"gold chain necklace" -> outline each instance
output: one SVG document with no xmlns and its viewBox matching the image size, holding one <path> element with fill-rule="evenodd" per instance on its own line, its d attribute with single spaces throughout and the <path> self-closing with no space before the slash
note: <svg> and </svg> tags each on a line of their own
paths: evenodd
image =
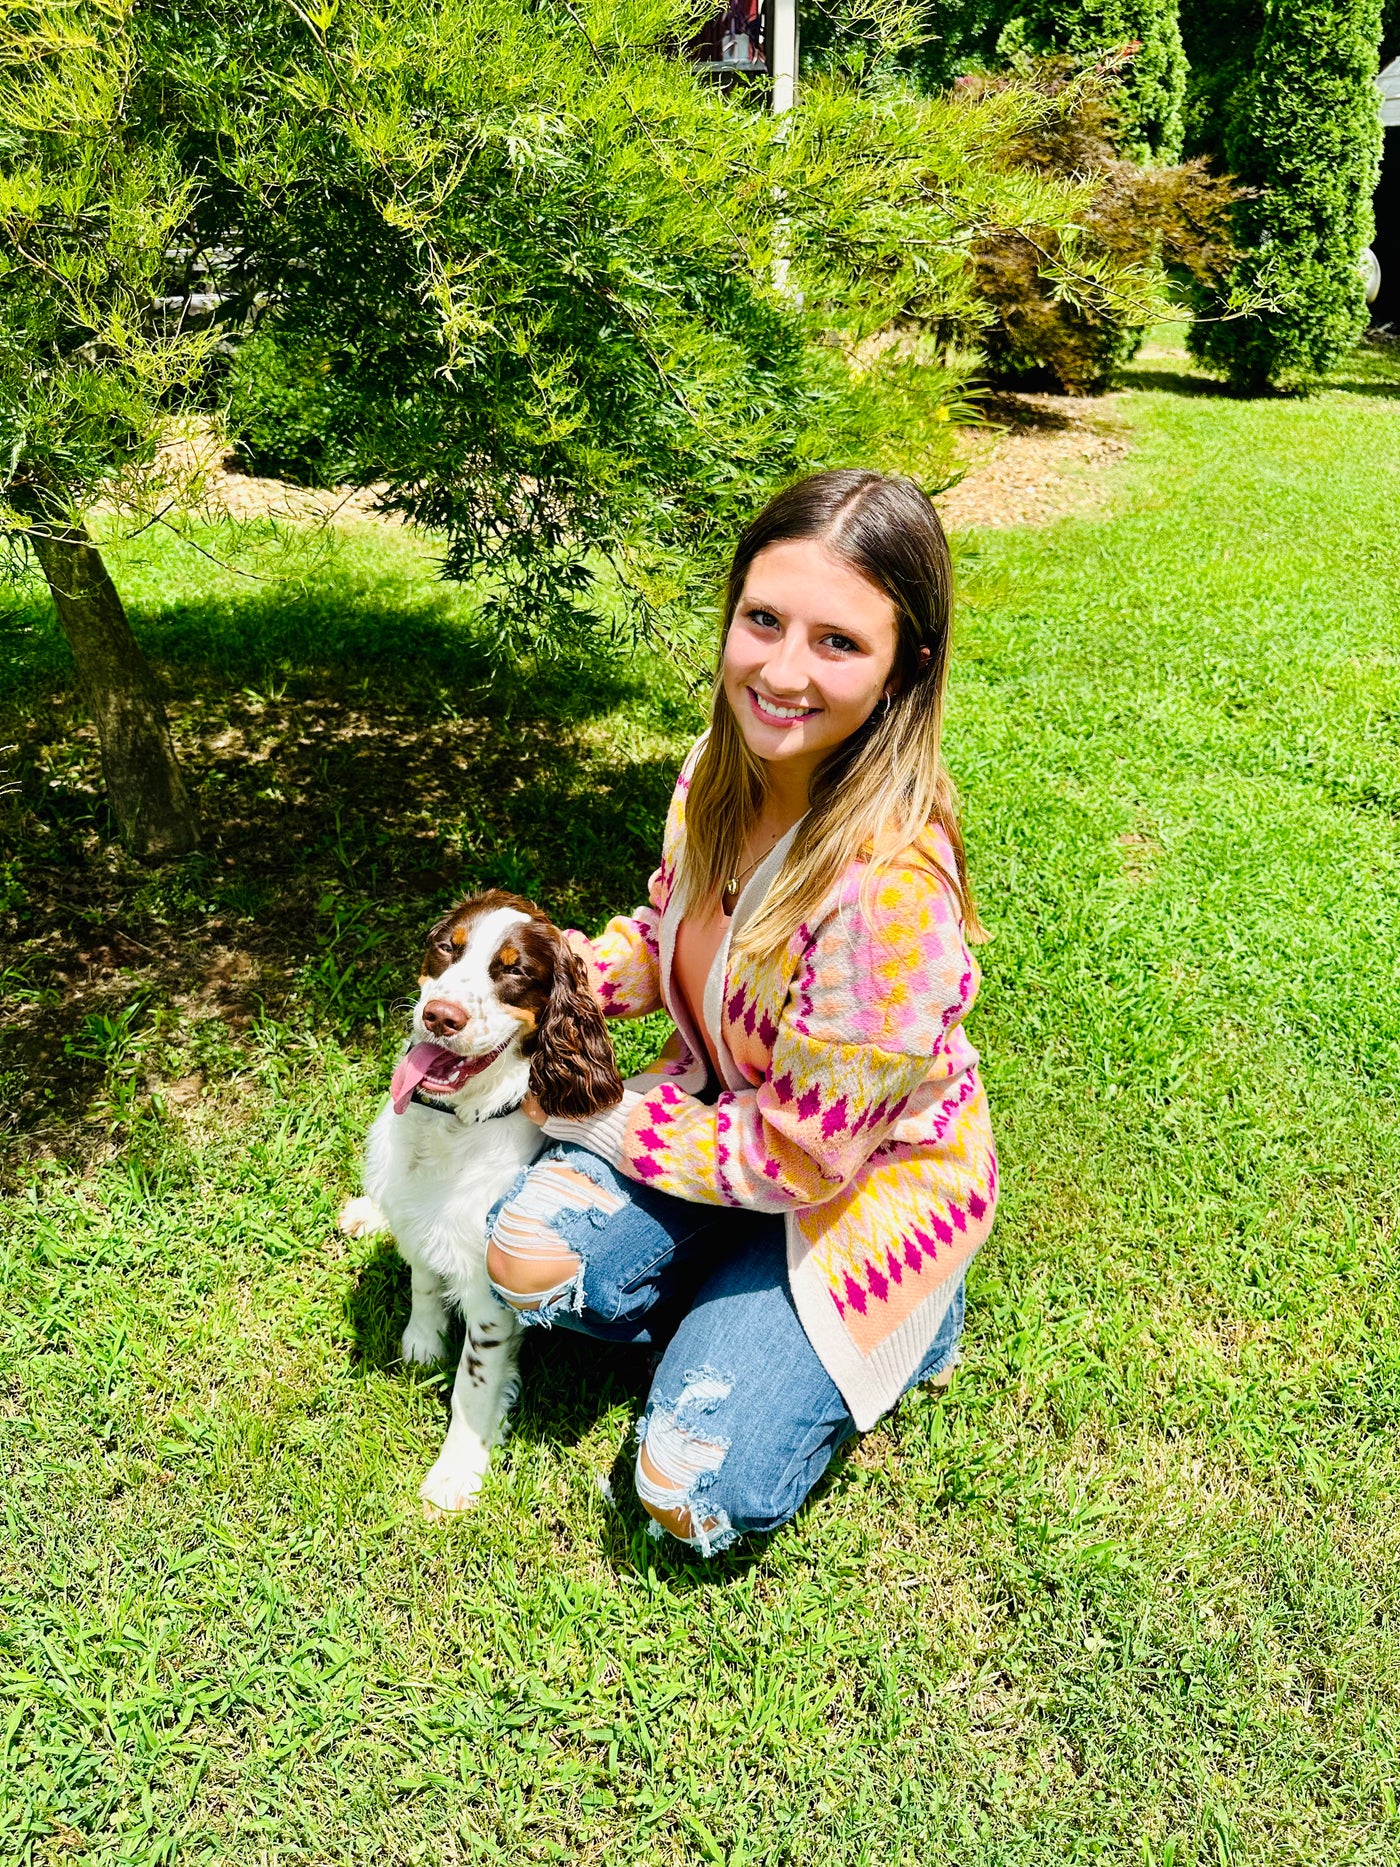
<svg viewBox="0 0 1400 1867">
<path fill-rule="evenodd" d="M 737 903 L 741 883 L 777 845 L 781 838 L 781 833 L 772 838 L 767 847 L 747 865 L 735 873 L 725 882 L 720 895 L 720 904 L 723 912 L 727 915 L 731 914 Z"/>
</svg>

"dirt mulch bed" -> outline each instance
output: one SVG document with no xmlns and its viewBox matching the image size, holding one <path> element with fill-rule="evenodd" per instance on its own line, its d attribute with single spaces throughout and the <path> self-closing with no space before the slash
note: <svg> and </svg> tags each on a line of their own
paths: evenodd
<svg viewBox="0 0 1400 1867">
<path fill-rule="evenodd" d="M 380 486 L 311 488 L 243 471 L 237 457 L 207 421 L 189 420 L 176 424 L 158 451 L 151 476 L 152 487 L 159 489 L 157 503 L 163 506 L 165 489 L 179 487 L 182 505 L 208 520 L 244 521 L 266 519 L 300 525 L 404 522 L 400 515 L 382 510 Z"/>
<path fill-rule="evenodd" d="M 1093 509 L 1104 501 L 1107 491 L 1105 470 L 1128 452 L 1129 440 L 1113 396 L 1091 397 L 1000 391 L 985 397 L 978 405 L 987 425 L 963 430 L 963 453 L 968 466 L 965 478 L 935 501 L 949 531 L 1045 524 Z"/>
<path fill-rule="evenodd" d="M 960 438 L 966 477 L 936 500 L 945 525 L 952 530 L 1038 525 L 1095 508 L 1105 497 L 1104 469 L 1128 452 L 1127 431 L 1111 396 L 1093 397 L 1000 390 L 982 396 L 977 405 L 983 422 L 963 429 Z M 270 518 L 297 524 L 402 523 L 398 515 L 382 511 L 378 488 L 311 489 L 246 473 L 205 424 L 193 423 L 176 433 L 161 452 L 160 473 L 196 477 L 202 494 L 200 504 L 213 516 L 242 520 Z"/>
</svg>

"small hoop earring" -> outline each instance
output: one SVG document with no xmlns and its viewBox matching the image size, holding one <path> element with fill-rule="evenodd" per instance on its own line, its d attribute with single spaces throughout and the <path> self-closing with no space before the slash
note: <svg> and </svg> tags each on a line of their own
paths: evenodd
<svg viewBox="0 0 1400 1867">
<path fill-rule="evenodd" d="M 881 718 L 882 721 L 887 718 L 890 710 L 892 697 L 888 689 L 884 696 L 884 709 Z"/>
</svg>

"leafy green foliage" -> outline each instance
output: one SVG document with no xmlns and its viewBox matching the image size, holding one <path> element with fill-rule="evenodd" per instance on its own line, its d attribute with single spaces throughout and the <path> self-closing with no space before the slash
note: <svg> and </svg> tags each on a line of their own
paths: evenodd
<svg viewBox="0 0 1400 1867">
<path fill-rule="evenodd" d="M 1195 354 L 1227 373 L 1233 386 L 1250 394 L 1266 388 L 1307 389 L 1331 368 L 1365 329 L 1367 314 L 1358 260 L 1373 231 L 1371 203 L 1378 172 L 1380 137 L 1374 80 L 1380 29 L 1379 0 L 1267 0 L 1254 52 L 1242 81 L 1229 97 L 1220 151 L 1233 174 L 1255 193 L 1237 209 L 1237 240 L 1246 253 L 1240 276 L 1269 294 L 1272 305 L 1248 320 L 1211 318 L 1196 325 L 1192 341 Z"/>
<path fill-rule="evenodd" d="M 176 250 L 194 211 L 196 189 L 175 150 L 132 111 L 131 98 L 141 59 L 133 28 L 133 0 L 0 0 L 0 521 L 66 517 L 90 501 L 99 486 L 118 484 L 137 503 L 167 414 L 201 377 L 213 350 L 213 332 L 182 325 L 162 310 Z"/>
<path fill-rule="evenodd" d="M 1124 72 L 1121 141 L 1123 155 L 1142 161 L 1174 161 L 1181 151 L 1186 68 L 1178 17 L 1178 0 L 1028 0 L 1009 18 L 998 39 L 998 54 L 1012 58 L 1027 52 L 1041 55 L 1061 53 L 1083 56 L 1132 50 Z"/>
<path fill-rule="evenodd" d="M 302 7 L 279 1 L 7 0 L 0 220 L 8 236 L 0 314 L 0 379 L 12 509 L 39 498 L 75 514 L 99 499 L 165 518 L 199 490 L 159 441 L 172 418 L 197 406 L 224 406 L 251 461 L 309 478 L 355 480 L 442 535 L 448 575 L 485 580 L 497 647 L 564 646 L 596 619 L 647 621 L 690 605 L 739 518 L 785 477 L 830 461 L 898 461 L 935 485 L 947 471 L 947 413 L 968 365 L 932 343 L 867 345 L 892 323 L 965 335 L 977 318 L 964 252 L 974 227 L 1061 222 L 1074 194 L 997 167 L 995 151 L 1043 106 L 1027 93 L 960 110 L 897 82 L 889 61 L 909 39 L 910 0 L 844 8 L 854 38 L 786 124 L 704 82 L 679 54 L 691 1 L 431 0 L 385 10 L 366 0 Z M 222 382 L 226 341 L 253 322 L 257 335 Z"/>
<path fill-rule="evenodd" d="M 1033 125 L 1010 143 L 1002 159 L 1034 171 L 1093 183 L 1069 251 L 1055 230 L 995 231 L 981 237 L 973 248 L 978 288 L 995 309 L 996 320 L 981 338 L 990 368 L 996 378 L 1079 393 L 1107 389 L 1154 317 L 1166 279 L 1199 289 L 1221 284 L 1236 258 L 1229 221 L 1236 190 L 1198 159 L 1184 164 L 1142 166 L 1121 156 L 1122 93 L 1109 70 L 1078 73 L 1073 61 L 1062 58 L 1022 67 L 1019 80 L 1037 85 L 1060 105 L 1057 114 Z M 1068 262 L 1114 268 L 1121 285 L 1117 302 L 1075 292 Z M 964 78 L 959 95 L 993 92 L 1005 78 Z M 1136 284 L 1138 303 L 1128 295 Z"/>
<path fill-rule="evenodd" d="M 904 62 L 928 88 L 947 87 L 965 72 L 992 68 L 997 62 L 997 40 L 1007 23 L 1018 11 L 1017 0 L 927 0 L 921 9 L 923 30 L 919 43 L 905 54 Z"/>
<path fill-rule="evenodd" d="M 308 344 L 295 348 L 276 341 L 268 332 L 254 332 L 236 344 L 221 396 L 223 418 L 241 464 L 247 471 L 307 486 L 333 486 L 342 483 L 353 469 L 353 455 L 342 437 L 353 436 L 359 399 L 352 371 L 333 371 L 331 357 Z"/>
<path fill-rule="evenodd" d="M 260 188 L 240 205 L 263 296 L 258 339 L 283 357 L 267 374 L 274 400 L 293 382 L 309 402 L 256 414 L 260 351 L 234 374 L 235 418 L 256 457 L 298 460 L 314 427 L 341 477 L 379 486 L 387 503 L 445 534 L 447 573 L 491 582 L 487 612 L 503 645 L 567 643 L 600 608 L 599 568 L 606 562 L 611 608 L 644 620 L 693 597 L 740 520 L 769 487 L 800 470 L 838 461 L 898 459 L 935 484 L 946 470 L 946 429 L 934 417 L 958 392 L 961 375 L 930 346 L 860 352 L 862 341 L 898 320 L 966 329 L 976 318 L 962 250 L 973 225 L 1063 217 L 1066 195 L 997 170 L 995 148 L 1042 106 L 1017 94 L 968 112 L 894 84 L 875 54 L 901 30 L 898 7 L 875 19 L 870 56 L 810 79 L 795 115 L 782 127 L 740 97 L 706 86 L 674 53 L 687 9 L 669 0 L 641 8 L 472 0 L 387 11 L 350 0 L 319 25 L 284 34 L 292 72 L 276 81 L 291 110 L 233 123 L 225 173 L 295 172 L 297 188 Z M 209 91 L 225 85 L 220 39 L 208 51 Z M 247 78 L 220 111 L 241 106 Z"/>
<path fill-rule="evenodd" d="M 1264 0 L 1180 0 L 1180 28 L 1189 68 L 1184 107 L 1186 156 L 1205 155 L 1226 168 L 1225 144 L 1232 112 L 1232 99 L 1242 88 L 1252 69 L 1264 20 Z"/>
</svg>

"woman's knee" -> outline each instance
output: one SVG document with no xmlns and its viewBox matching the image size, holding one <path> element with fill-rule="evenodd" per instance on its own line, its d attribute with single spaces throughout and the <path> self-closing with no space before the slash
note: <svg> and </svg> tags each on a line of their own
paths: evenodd
<svg viewBox="0 0 1400 1867">
<path fill-rule="evenodd" d="M 714 1467 L 704 1464 L 697 1472 L 689 1457 L 678 1461 L 650 1452 L 644 1442 L 636 1462 L 636 1489 L 643 1508 L 659 1529 L 706 1556 L 718 1554 L 744 1535 L 771 1532 L 793 1518 L 811 1487 L 786 1483 L 767 1485 L 742 1472 L 726 1477 L 723 1458 Z M 721 1449 L 711 1442 L 696 1441 L 689 1451 L 703 1459 Z"/>
<path fill-rule="evenodd" d="M 680 1541 L 694 1545 L 698 1534 L 693 1502 L 687 1494 L 686 1486 L 654 1460 L 643 1443 L 636 1462 L 636 1489 L 643 1508 L 656 1525 Z M 720 1527 L 712 1509 L 701 1509 L 698 1520 L 705 1535 L 712 1536 Z"/>
<path fill-rule="evenodd" d="M 724 1548 L 742 1532 L 733 1522 L 721 1488 L 716 1483 L 726 1448 L 718 1443 L 687 1437 L 682 1449 L 672 1442 L 667 1419 L 653 1415 L 651 1424 L 657 1427 L 655 1452 L 644 1440 L 639 1450 L 635 1470 L 636 1491 L 643 1508 L 659 1529 L 708 1556 Z"/>
<path fill-rule="evenodd" d="M 579 1218 L 611 1217 L 624 1203 L 616 1191 L 599 1185 L 565 1160 L 546 1160 L 532 1169 L 516 1193 L 501 1206 L 491 1227 L 486 1259 L 488 1276 L 497 1295 L 514 1309 L 527 1312 L 541 1309 L 547 1302 L 578 1288 L 583 1269 L 583 1259 L 570 1243 L 565 1231 Z"/>
<path fill-rule="evenodd" d="M 503 1248 L 494 1237 L 488 1243 L 486 1262 L 488 1277 L 496 1294 L 510 1306 L 519 1310 L 534 1310 L 546 1298 L 574 1280 L 582 1266 L 577 1254 L 561 1244 L 557 1251 L 542 1249 L 526 1257 Z"/>
<path fill-rule="evenodd" d="M 776 1471 L 754 1446 L 747 1452 L 724 1433 L 724 1407 L 733 1386 L 723 1375 L 708 1367 L 688 1376 L 675 1401 L 654 1400 L 639 1428 L 640 1445 L 634 1474 L 640 1503 L 659 1528 L 707 1556 L 721 1552 L 742 1535 L 774 1530 L 795 1514 L 828 1461 L 832 1447 L 819 1457 L 789 1459 Z"/>
</svg>

